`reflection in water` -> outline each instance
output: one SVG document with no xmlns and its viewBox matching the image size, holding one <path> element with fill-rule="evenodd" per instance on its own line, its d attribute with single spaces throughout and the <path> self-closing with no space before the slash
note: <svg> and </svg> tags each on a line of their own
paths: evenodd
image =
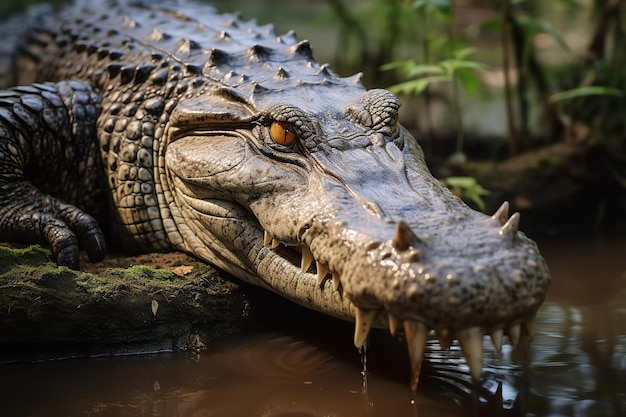
<svg viewBox="0 0 626 417">
<path fill-rule="evenodd" d="M 293 309 L 285 315 L 297 317 L 294 321 L 276 319 L 275 312 L 268 313 L 267 322 L 258 333 L 242 335 L 220 343 L 196 362 L 183 354 L 169 354 L 0 365 L 0 416 L 169 416 L 183 417 L 206 416 L 266 416 L 271 417 L 342 416 L 557 416 L 626 416 L 626 242 L 570 244 L 552 247 L 549 242 L 543 247 L 553 275 L 553 284 L 547 301 L 540 311 L 537 322 L 538 334 L 529 349 L 506 346 L 497 354 L 485 340 L 485 370 L 480 387 L 474 389 L 458 345 L 453 345 L 449 351 L 441 351 L 435 338 L 429 340 L 423 372 L 417 395 L 408 389 L 408 358 L 404 343 L 383 332 L 373 333 L 368 354 L 367 371 L 363 375 L 358 353 L 351 345 L 351 325 Z"/>
<path fill-rule="evenodd" d="M 540 312 L 539 329 L 532 351 L 532 378 L 529 384 L 529 397 L 535 415 L 596 416 L 626 416 L 626 240 L 598 241 L 570 242 L 564 249 L 562 245 L 544 245 L 545 255 L 553 274 L 553 283 L 546 303 Z"/>
</svg>

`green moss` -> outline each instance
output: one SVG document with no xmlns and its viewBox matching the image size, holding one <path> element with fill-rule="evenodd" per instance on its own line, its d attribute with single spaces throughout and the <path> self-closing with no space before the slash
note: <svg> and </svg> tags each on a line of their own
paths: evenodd
<svg viewBox="0 0 626 417">
<path fill-rule="evenodd" d="M 156 269 L 148 266 L 140 265 L 135 265 L 123 270 L 124 275 L 127 279 L 138 280 L 146 279 L 151 280 L 170 280 L 176 277 L 170 270 Z"/>
<path fill-rule="evenodd" d="M 15 266 L 24 264 L 35 265 L 45 267 L 45 266 L 56 267 L 52 260 L 51 252 L 38 245 L 29 245 L 31 246 L 21 248 L 17 247 L 0 246 L 0 273 L 5 272 Z"/>
<path fill-rule="evenodd" d="M 220 335 L 232 333 L 243 324 L 244 295 L 238 292 L 238 287 L 211 267 L 183 254 L 159 254 L 130 257 L 111 255 L 101 262 L 93 264 L 82 258 L 80 263 L 87 271 L 75 271 L 65 267 L 59 267 L 51 261 L 50 252 L 36 246 L 25 248 L 0 247 L 0 328 L 0 345 L 8 343 L 19 351 L 19 343 L 67 342 L 121 345 L 126 350 L 127 345 L 148 346 L 170 343 L 177 348 L 185 348 L 188 339 L 193 332 Z M 177 263 L 184 267 L 178 275 L 166 268 L 176 268 Z"/>
</svg>

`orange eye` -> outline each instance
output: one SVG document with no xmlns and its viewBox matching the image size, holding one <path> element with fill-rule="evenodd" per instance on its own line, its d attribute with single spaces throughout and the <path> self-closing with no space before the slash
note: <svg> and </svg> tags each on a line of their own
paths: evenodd
<svg viewBox="0 0 626 417">
<path fill-rule="evenodd" d="M 270 133 L 274 141 L 280 145 L 289 146 L 296 140 L 297 136 L 294 129 L 292 125 L 286 122 L 278 121 L 274 121 L 270 127 Z"/>
</svg>

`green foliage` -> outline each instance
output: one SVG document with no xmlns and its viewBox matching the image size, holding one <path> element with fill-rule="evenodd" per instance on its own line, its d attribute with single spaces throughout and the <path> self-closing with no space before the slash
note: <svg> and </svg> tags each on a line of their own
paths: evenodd
<svg viewBox="0 0 626 417">
<path fill-rule="evenodd" d="M 584 98 L 592 96 L 607 96 L 620 97 L 624 95 L 623 91 L 619 89 L 611 87 L 595 86 L 583 86 L 555 93 L 550 97 L 553 102 L 560 101 L 570 100 L 578 98 Z"/>
<path fill-rule="evenodd" d="M 500 36 L 501 41 L 502 69 L 505 76 L 505 90 L 510 149 L 514 154 L 519 146 L 517 136 L 527 142 L 531 135 L 531 107 L 539 109 L 539 119 L 543 121 L 544 135 L 552 140 L 564 137 L 563 131 L 574 121 L 580 121 L 594 128 L 599 127 L 604 136 L 626 131 L 626 121 L 617 115 L 626 111 L 624 96 L 626 89 L 626 77 L 621 69 L 626 62 L 626 49 L 621 47 L 626 41 L 626 27 L 620 23 L 626 16 L 626 2 L 594 1 L 593 6 L 597 28 L 586 33 L 591 39 L 588 55 L 596 58 L 582 60 L 573 52 L 564 35 L 549 21 L 556 16 L 573 16 L 587 10 L 582 2 L 573 0 L 561 0 L 553 2 L 542 2 L 538 0 L 505 0 L 492 3 L 493 17 L 477 24 L 479 36 L 487 34 Z M 388 87 L 395 93 L 412 96 L 422 95 L 428 97 L 430 86 L 449 83 L 449 90 L 438 88 L 438 92 L 446 94 L 457 123 L 457 129 L 463 129 L 463 118 L 460 110 L 458 85 L 470 99 L 474 99 L 482 86 L 478 71 L 488 69 L 484 61 L 484 53 L 479 59 L 470 59 L 481 44 L 481 38 L 472 39 L 455 24 L 455 2 L 451 0 L 416 0 L 411 3 L 411 17 L 421 31 L 415 38 L 412 49 L 414 58 L 393 60 L 381 67 L 385 71 L 395 70 L 402 80 Z M 562 56 L 568 69 L 565 77 L 554 76 L 553 63 L 540 56 L 536 41 L 541 36 L 551 40 L 563 52 Z M 461 152 L 463 134 L 458 131 L 457 152 Z M 508 75 L 516 69 L 517 79 L 513 79 Z M 528 148 L 529 144 L 520 142 L 522 148 Z M 581 72 L 581 61 L 586 64 Z"/>
<path fill-rule="evenodd" d="M 435 64 L 421 64 L 413 60 L 396 61 L 382 66 L 382 70 L 392 70 L 397 69 L 403 74 L 405 78 L 413 79 L 388 87 L 391 91 L 398 94 L 419 95 L 432 84 L 442 82 L 452 82 L 457 77 L 467 94 L 471 96 L 475 95 L 480 85 L 480 80 L 474 71 L 485 68 L 485 64 L 478 62 L 465 59 L 474 52 L 474 48 L 463 48 L 452 52 L 452 58 L 443 60 Z"/>
<path fill-rule="evenodd" d="M 473 203 L 479 210 L 484 211 L 485 209 L 485 203 L 482 197 L 490 193 L 480 185 L 474 177 L 460 176 L 458 177 L 448 177 L 443 180 L 443 183 L 456 195 L 469 203 Z"/>
</svg>

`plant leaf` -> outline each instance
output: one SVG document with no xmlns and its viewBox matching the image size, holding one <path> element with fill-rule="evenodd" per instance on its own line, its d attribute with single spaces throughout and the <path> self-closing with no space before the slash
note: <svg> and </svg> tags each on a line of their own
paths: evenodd
<svg viewBox="0 0 626 417">
<path fill-rule="evenodd" d="M 576 98 L 591 96 L 596 95 L 619 97 L 624 95 L 623 91 L 619 89 L 611 87 L 597 86 L 585 86 L 581 87 L 575 88 L 556 93 L 550 96 L 550 99 L 552 102 L 568 100 Z"/>
<path fill-rule="evenodd" d="M 402 60 L 400 61 L 395 61 L 387 63 L 381 66 L 380 69 L 384 71 L 399 69 L 402 69 L 413 66 L 418 65 L 414 60 Z"/>
<path fill-rule="evenodd" d="M 459 68 L 456 73 L 460 83 L 465 91 L 469 96 L 475 96 L 479 89 L 481 83 L 479 77 L 472 71 L 466 68 Z"/>
<path fill-rule="evenodd" d="M 425 75 L 443 75 L 447 73 L 443 67 L 439 65 L 429 65 L 423 64 L 425 65 L 416 65 L 410 68 L 407 68 L 407 77 L 413 77 Z"/>
<path fill-rule="evenodd" d="M 389 90 L 395 94 L 419 95 L 431 84 L 439 82 L 449 82 L 452 78 L 448 75 L 434 75 L 404 82 L 389 87 Z"/>
</svg>

